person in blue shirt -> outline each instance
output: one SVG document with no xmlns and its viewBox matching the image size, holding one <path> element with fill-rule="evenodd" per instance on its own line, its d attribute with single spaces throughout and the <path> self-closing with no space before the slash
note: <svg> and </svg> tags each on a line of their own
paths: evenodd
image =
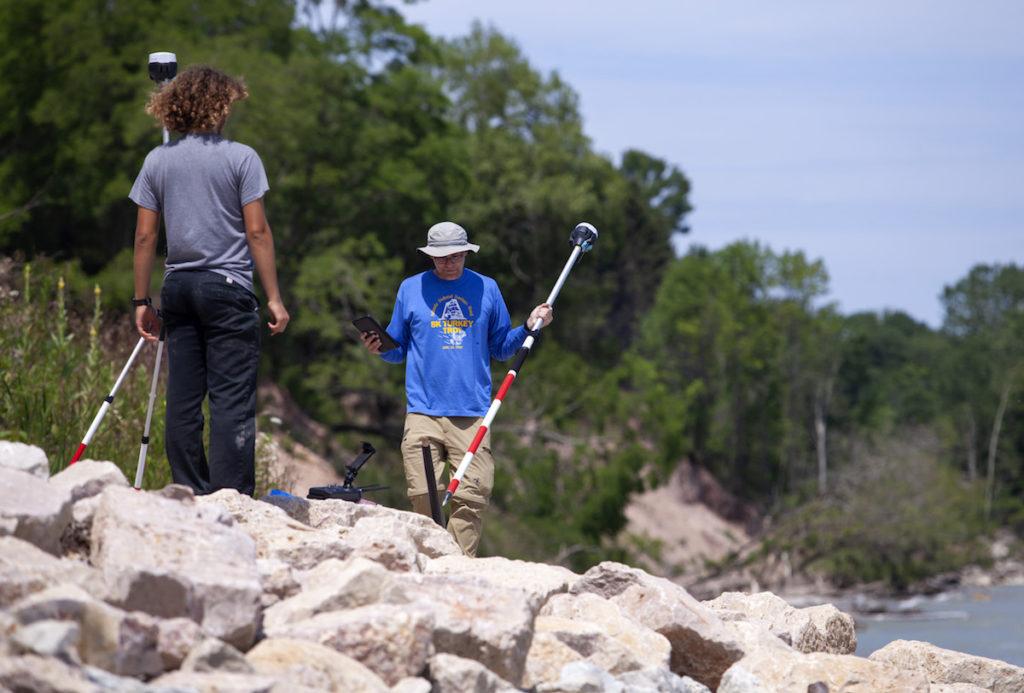
<svg viewBox="0 0 1024 693">
<path fill-rule="evenodd" d="M 454 471 L 463 458 L 491 402 L 490 359 L 507 360 L 520 348 L 528 333 L 524 325 L 512 327 L 509 312 L 495 280 L 464 267 L 468 252 L 477 252 L 480 246 L 469 243 L 465 229 L 447 220 L 429 228 L 426 246 L 418 249 L 433 260 L 433 269 L 407 278 L 400 285 L 390 322 L 386 330 L 399 347 L 381 353 L 381 336 L 369 331 L 360 335 L 366 348 L 386 361 L 406 364 L 407 413 L 401 448 L 410 501 L 415 512 L 431 515 L 420 440 L 430 439 L 438 490 L 446 488 L 440 481 L 447 465 Z M 452 500 L 448 529 L 466 555 L 475 556 L 479 545 L 483 515 L 493 488 L 494 466 L 488 430 Z M 539 318 L 546 327 L 553 319 L 553 308 L 546 303 L 534 308 L 526 324 L 533 325 Z"/>
</svg>

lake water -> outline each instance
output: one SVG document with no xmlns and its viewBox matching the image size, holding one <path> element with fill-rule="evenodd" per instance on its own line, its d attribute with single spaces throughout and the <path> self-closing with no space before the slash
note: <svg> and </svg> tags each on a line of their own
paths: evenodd
<svg viewBox="0 0 1024 693">
<path fill-rule="evenodd" d="M 998 659 L 1019 666 L 1024 666 L 1024 586 L 1004 586 L 989 588 L 971 588 L 927 598 L 916 598 L 913 605 L 920 608 L 920 612 L 903 616 L 889 614 L 857 617 L 857 655 L 865 657 L 892 641 L 900 639 L 926 641 L 943 648 Z"/>
</svg>

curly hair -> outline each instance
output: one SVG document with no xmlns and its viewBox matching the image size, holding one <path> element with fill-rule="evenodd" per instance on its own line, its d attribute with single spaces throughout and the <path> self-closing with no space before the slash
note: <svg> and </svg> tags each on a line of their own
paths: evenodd
<svg viewBox="0 0 1024 693">
<path fill-rule="evenodd" d="M 233 78 L 218 70 L 204 65 L 187 67 L 170 82 L 157 88 L 151 95 L 145 110 L 168 130 L 180 133 L 201 132 L 220 132 L 229 114 L 233 103 L 248 97 L 248 91 L 241 80 Z"/>
</svg>

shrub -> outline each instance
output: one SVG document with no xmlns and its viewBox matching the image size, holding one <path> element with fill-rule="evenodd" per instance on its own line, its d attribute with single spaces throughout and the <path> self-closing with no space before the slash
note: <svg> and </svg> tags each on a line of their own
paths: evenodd
<svg viewBox="0 0 1024 693">
<path fill-rule="evenodd" d="M 0 437 L 42 446 L 50 461 L 51 474 L 65 468 L 139 339 L 123 313 L 118 320 L 105 318 L 102 308 L 102 291 L 95 285 L 92 308 L 69 296 L 64 274 L 77 272 L 74 266 L 57 264 L 44 260 L 22 265 L 8 258 L 0 260 Z M 150 389 L 155 347 L 147 345 L 141 350 L 85 454 L 86 458 L 111 460 L 121 468 L 130 482 L 134 482 Z M 171 481 L 163 449 L 164 377 L 155 401 L 143 487 L 161 487 Z"/>
</svg>

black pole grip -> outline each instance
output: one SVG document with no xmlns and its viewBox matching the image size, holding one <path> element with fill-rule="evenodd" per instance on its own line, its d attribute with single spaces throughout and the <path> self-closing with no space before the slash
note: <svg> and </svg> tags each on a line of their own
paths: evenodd
<svg viewBox="0 0 1024 693">
<path fill-rule="evenodd" d="M 428 491 L 428 497 L 430 505 L 432 518 L 440 527 L 445 527 L 438 497 L 436 482 L 430 446 L 428 438 L 425 437 L 420 439 L 424 465 L 424 469 Z"/>
<path fill-rule="evenodd" d="M 512 370 L 516 372 L 517 378 L 520 373 L 521 369 L 530 353 L 531 350 L 525 347 L 520 347 L 516 353 L 515 358 L 510 368 Z"/>
</svg>

